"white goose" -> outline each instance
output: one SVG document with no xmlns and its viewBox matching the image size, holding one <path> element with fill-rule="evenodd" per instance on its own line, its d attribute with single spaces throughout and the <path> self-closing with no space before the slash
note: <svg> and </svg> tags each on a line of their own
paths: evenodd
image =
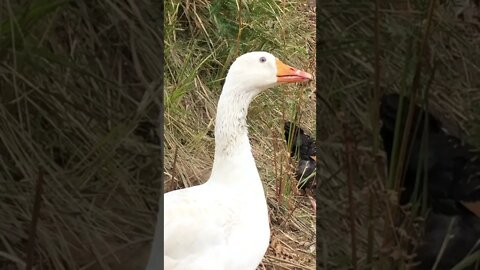
<svg viewBox="0 0 480 270">
<path fill-rule="evenodd" d="M 281 83 L 304 82 L 312 79 L 312 75 L 286 65 L 268 52 L 250 52 L 237 58 L 230 68 L 218 103 L 215 130 L 215 155 L 211 175 L 206 183 L 188 188 L 177 190 L 164 194 L 164 227 L 158 221 L 147 270 L 160 270 L 163 262 L 164 270 L 215 270 L 253 270 L 259 265 L 269 245 L 270 235 L 269 219 L 265 194 L 252 153 L 248 137 L 246 118 L 249 105 L 254 97 L 266 89 Z M 161 230 L 164 229 L 163 252 L 163 261 L 161 257 L 162 247 Z"/>
</svg>

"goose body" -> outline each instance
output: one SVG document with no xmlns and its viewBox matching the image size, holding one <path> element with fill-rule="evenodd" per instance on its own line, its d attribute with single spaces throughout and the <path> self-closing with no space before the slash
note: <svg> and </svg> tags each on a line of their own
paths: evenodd
<svg viewBox="0 0 480 270">
<path fill-rule="evenodd" d="M 170 192 L 164 194 L 163 258 L 165 270 L 216 270 L 255 270 L 260 263 L 269 245 L 270 233 L 268 210 L 264 191 L 251 150 L 246 121 L 248 106 L 255 96 L 264 90 L 281 83 L 301 82 L 311 80 L 311 75 L 286 65 L 269 53 L 263 52 L 251 52 L 238 57 L 230 68 L 218 103 L 215 130 L 215 150 L 214 161 L 210 178 L 204 184 Z M 154 240 L 147 270 L 161 270 L 162 253 L 161 226 L 157 223 Z"/>
<path fill-rule="evenodd" d="M 406 166 L 406 170 L 399 204 L 404 205 L 412 200 L 417 200 L 422 192 L 423 183 L 417 183 L 417 173 L 422 176 L 427 170 L 427 208 L 430 210 L 426 218 L 423 243 L 416 254 L 420 265 L 415 269 L 432 269 L 441 251 L 444 240 L 449 235 L 448 243 L 436 269 L 450 269 L 458 263 L 465 257 L 480 248 L 476 242 L 480 242 L 480 223 L 478 203 L 480 199 L 480 160 L 478 154 L 473 151 L 473 147 L 450 135 L 443 129 L 441 123 L 430 113 L 423 110 L 415 105 L 412 121 L 412 130 L 407 141 L 407 153 L 411 154 Z M 397 115 L 400 107 L 400 97 L 397 93 L 383 96 L 380 111 L 382 122 L 381 134 L 389 165 L 391 160 Z M 400 128 L 402 132 L 408 111 L 409 99 L 404 97 Z M 425 140 L 428 150 L 427 155 L 422 154 L 422 138 L 425 125 L 426 127 Z M 416 184 L 419 190 L 417 197 L 413 198 Z M 420 168 L 418 164 L 426 164 L 425 168 Z M 467 269 L 476 269 L 474 265 Z"/>
</svg>

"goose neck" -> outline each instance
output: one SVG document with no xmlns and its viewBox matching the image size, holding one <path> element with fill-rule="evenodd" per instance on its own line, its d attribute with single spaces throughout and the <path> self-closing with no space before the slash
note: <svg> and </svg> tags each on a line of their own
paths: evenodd
<svg viewBox="0 0 480 270">
<path fill-rule="evenodd" d="M 226 84 L 223 90 L 218 103 L 215 128 L 215 161 L 227 159 L 240 155 L 249 154 L 251 155 L 251 149 L 248 137 L 248 127 L 246 121 L 249 106 L 251 102 L 256 94 L 255 91 L 241 89 L 238 85 L 236 90 L 228 89 L 228 84 Z"/>
</svg>

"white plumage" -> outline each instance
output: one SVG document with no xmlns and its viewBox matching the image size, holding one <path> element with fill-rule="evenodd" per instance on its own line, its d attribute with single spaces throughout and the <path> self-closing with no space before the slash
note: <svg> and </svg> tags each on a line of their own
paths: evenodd
<svg viewBox="0 0 480 270">
<path fill-rule="evenodd" d="M 264 52 L 251 52 L 238 57 L 229 69 L 218 105 L 215 130 L 215 157 L 211 175 L 207 182 L 201 185 L 174 191 L 164 194 L 164 225 L 163 258 L 165 270 L 253 270 L 259 265 L 269 245 L 270 231 L 267 205 L 264 191 L 250 147 L 246 118 L 249 104 L 261 91 L 281 83 L 308 81 L 312 75 L 283 64 L 271 54 Z M 147 270 L 161 270 L 162 243 L 160 237 L 162 227 L 157 224 L 155 236 Z"/>
</svg>

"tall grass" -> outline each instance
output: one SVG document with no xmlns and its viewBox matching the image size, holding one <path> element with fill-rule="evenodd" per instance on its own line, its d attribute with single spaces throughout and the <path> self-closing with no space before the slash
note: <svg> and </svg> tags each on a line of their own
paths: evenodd
<svg viewBox="0 0 480 270">
<path fill-rule="evenodd" d="M 196 185 L 208 179 L 213 160 L 214 146 L 213 132 L 217 101 L 229 66 L 237 56 L 250 51 L 269 51 L 286 63 L 314 74 L 315 52 L 315 16 L 312 10 L 305 8 L 306 1 L 289 0 L 245 1 L 200 1 L 190 2 L 169 0 L 165 4 L 165 191 Z M 300 124 L 312 134 L 314 129 L 314 100 L 309 98 L 314 91 L 314 83 L 305 86 L 297 85 L 270 90 L 258 97 L 251 105 L 248 116 L 249 132 L 254 154 L 267 195 L 273 231 L 271 247 L 259 269 L 293 269 L 313 269 L 315 262 L 314 240 L 315 228 L 313 215 L 306 200 L 296 196 L 294 179 L 290 173 L 293 165 L 285 146 L 283 135 L 283 120 L 299 120 Z"/>
<path fill-rule="evenodd" d="M 156 206 L 160 192 L 160 169 L 159 138 L 156 132 L 162 95 L 161 80 L 163 70 L 160 64 L 162 59 L 159 13 L 162 7 L 149 1 L 7 1 L 0 4 L 0 254 L 0 268 L 26 265 L 27 251 L 34 242 L 33 255 L 28 262 L 36 269 L 107 269 L 121 258 L 118 254 L 148 240 L 153 226 L 152 207 Z M 31 223 L 36 183 L 39 176 L 39 167 L 45 174 L 35 238 L 32 242 L 28 232 Z"/>
<path fill-rule="evenodd" d="M 479 97 L 479 83 L 470 79 L 479 75 L 479 49 L 474 40 L 478 39 L 480 33 L 474 30 L 474 24 L 460 21 L 456 16 L 456 7 L 449 2 L 432 4 L 437 1 L 340 1 L 328 2 L 323 1 L 316 10 L 321 24 L 317 57 L 323 60 L 318 68 L 322 87 L 319 91 L 323 102 L 337 110 L 333 113 L 325 106 L 319 105 L 321 119 L 316 121 L 321 131 L 319 153 L 322 169 L 318 198 L 317 229 L 320 252 L 318 265 L 324 269 L 405 269 L 410 265 L 412 256 L 406 252 L 408 246 L 415 243 L 421 234 L 421 220 L 416 212 L 405 209 L 407 216 L 399 226 L 396 216 L 398 212 L 397 193 L 401 180 L 394 174 L 388 177 L 385 159 L 379 138 L 378 99 L 381 94 L 394 92 L 407 93 L 417 92 L 421 98 L 425 95 L 428 108 L 452 129 L 468 135 L 466 139 L 478 145 L 480 141 L 471 133 L 478 124 L 471 121 L 479 117 L 476 102 Z M 358 166 L 352 175 L 344 156 L 345 149 L 350 149 Z M 343 133 L 345 126 L 353 133 L 354 148 L 350 147 L 352 139 L 346 140 Z M 402 167 L 402 162 L 392 162 L 393 167 Z M 353 200 L 347 195 L 353 189 Z M 411 226 L 420 222 L 420 228 Z M 352 254 L 356 254 L 356 260 L 352 259 Z M 351 212 L 352 204 L 355 210 Z"/>
</svg>

